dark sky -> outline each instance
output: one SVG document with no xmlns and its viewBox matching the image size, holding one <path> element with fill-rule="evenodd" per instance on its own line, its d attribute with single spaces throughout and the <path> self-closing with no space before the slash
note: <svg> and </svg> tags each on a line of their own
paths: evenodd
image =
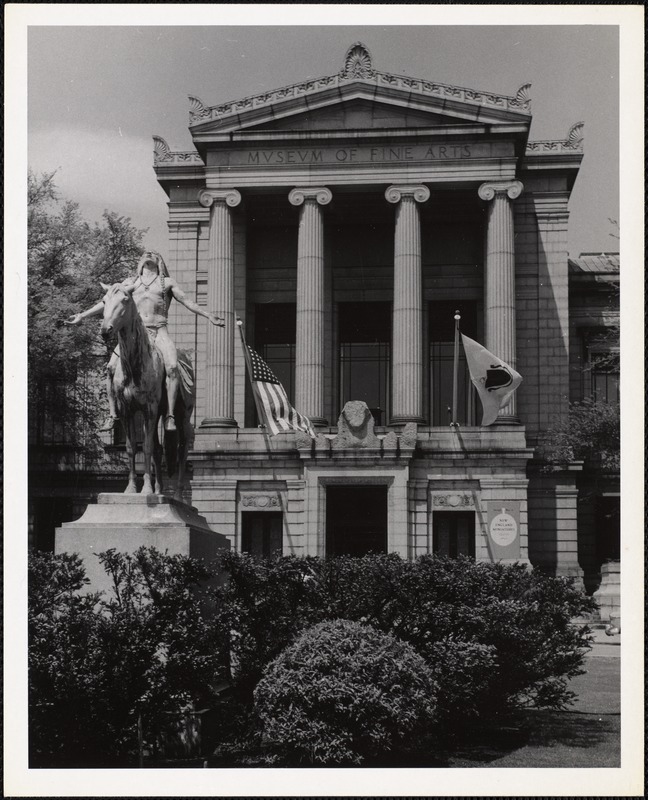
<svg viewBox="0 0 648 800">
<path fill-rule="evenodd" d="M 118 27 L 31 27 L 28 40 L 29 163 L 37 171 L 58 169 L 57 182 L 63 194 L 79 202 L 84 213 L 96 219 L 105 207 L 131 216 L 136 226 L 150 228 L 147 244 L 166 253 L 166 197 L 158 186 L 152 168 L 152 134 L 162 135 L 174 149 L 192 149 L 188 129 L 188 94 L 196 94 L 209 106 L 339 71 L 348 46 L 360 40 L 370 49 L 376 69 L 512 96 L 522 84 L 530 81 L 533 117 L 531 139 L 564 139 L 572 123 L 585 121 L 585 157 L 570 201 L 570 252 L 619 249 L 608 218 L 618 219 L 619 29 L 615 25 L 499 26 L 211 26 L 163 27 L 134 25 Z"/>
</svg>

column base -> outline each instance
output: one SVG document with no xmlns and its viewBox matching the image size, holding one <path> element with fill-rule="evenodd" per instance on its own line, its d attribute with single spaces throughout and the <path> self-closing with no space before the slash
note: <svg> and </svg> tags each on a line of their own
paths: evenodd
<svg viewBox="0 0 648 800">
<path fill-rule="evenodd" d="M 490 427 L 494 425 L 517 425 L 521 424 L 519 417 L 516 415 L 503 415 L 497 417 Z"/>
<path fill-rule="evenodd" d="M 421 424 L 425 424 L 426 420 L 423 416 L 416 416 L 412 415 L 408 416 L 403 415 L 403 416 L 392 417 L 389 423 L 388 422 L 388 427 L 399 426 L 411 423 Z"/>
<path fill-rule="evenodd" d="M 227 428 L 238 427 L 237 421 L 232 418 L 204 418 L 198 428 Z"/>
<path fill-rule="evenodd" d="M 571 562 L 563 563 L 558 562 L 555 567 L 554 573 L 556 577 L 573 578 L 575 587 L 583 591 L 585 590 L 585 586 L 583 578 L 584 572 L 578 563 Z"/>
<path fill-rule="evenodd" d="M 318 427 L 328 427 L 329 423 L 325 418 L 319 417 L 308 417 L 312 425 Z"/>
</svg>

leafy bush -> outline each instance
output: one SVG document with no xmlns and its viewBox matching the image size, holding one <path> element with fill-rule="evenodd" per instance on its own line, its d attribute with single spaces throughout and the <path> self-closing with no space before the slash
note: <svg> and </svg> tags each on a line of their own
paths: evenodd
<svg viewBox="0 0 648 800">
<path fill-rule="evenodd" d="M 412 748 L 419 736 L 429 730 L 434 720 L 436 686 L 430 670 L 411 646 L 371 627 L 344 620 L 318 624 L 307 631 L 268 666 L 254 693 L 256 711 L 261 721 L 266 745 L 288 760 L 321 765 L 360 764 L 367 759 Z"/>
<path fill-rule="evenodd" d="M 452 559 L 424 556 L 411 563 L 394 554 L 326 559 L 291 557 L 265 562 L 231 553 L 221 562 L 233 580 L 219 594 L 218 623 L 223 646 L 235 659 L 234 679 L 242 690 L 241 699 L 249 697 L 265 666 L 310 625 L 326 620 L 347 619 L 365 623 L 412 644 L 433 668 L 440 684 L 440 717 L 453 726 L 472 718 L 531 703 L 539 707 L 562 708 L 572 700 L 567 680 L 579 673 L 589 641 L 587 629 L 571 625 L 571 620 L 592 610 L 595 604 L 565 579 L 545 576 L 519 565 L 477 563 L 467 558 Z"/>
<path fill-rule="evenodd" d="M 141 720 L 147 742 L 153 745 L 166 717 L 164 712 L 179 712 L 189 704 L 208 702 L 221 662 L 212 631 L 194 589 L 212 574 L 196 561 L 180 556 L 166 556 L 152 549 L 141 549 L 131 556 L 109 551 L 99 555 L 105 569 L 112 576 L 115 595 L 106 600 L 96 595 L 78 595 L 85 581 L 83 566 L 77 556 L 34 553 L 30 555 L 29 618 L 30 753 L 33 765 L 86 766 L 132 763 L 138 753 L 137 724 Z"/>
<path fill-rule="evenodd" d="M 227 581 L 213 593 L 215 604 L 213 622 L 221 651 L 227 656 L 224 666 L 242 701 L 251 702 L 253 691 L 268 663 L 280 653 L 307 627 L 326 618 L 321 609 L 321 591 L 313 576 L 318 559 L 289 557 L 265 561 L 256 559 L 249 555 L 226 552 L 219 559 L 219 568 L 227 577 Z"/>
</svg>

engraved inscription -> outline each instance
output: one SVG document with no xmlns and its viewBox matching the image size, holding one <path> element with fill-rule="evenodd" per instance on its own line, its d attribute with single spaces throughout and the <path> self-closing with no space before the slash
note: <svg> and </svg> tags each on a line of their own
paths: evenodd
<svg viewBox="0 0 648 800">
<path fill-rule="evenodd" d="M 479 142 L 453 143 L 429 142 L 428 143 L 383 145 L 364 145 L 339 147 L 268 149 L 240 150 L 236 149 L 219 151 L 209 154 L 209 163 L 216 166 L 273 167 L 322 165 L 391 164 L 455 162 L 493 157 L 504 158 L 513 155 L 512 145 L 508 143 Z"/>
</svg>

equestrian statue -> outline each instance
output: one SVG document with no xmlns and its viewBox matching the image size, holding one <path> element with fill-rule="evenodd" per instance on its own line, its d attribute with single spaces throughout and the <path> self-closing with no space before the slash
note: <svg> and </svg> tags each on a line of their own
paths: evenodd
<svg viewBox="0 0 648 800">
<path fill-rule="evenodd" d="M 129 477 L 126 493 L 137 493 L 135 468 L 136 440 L 136 414 L 141 413 L 143 426 L 144 480 L 142 494 L 162 493 L 163 489 L 161 462 L 162 452 L 158 433 L 159 421 L 163 420 L 165 454 L 170 474 L 177 465 L 176 499 L 181 499 L 187 455 L 193 436 L 191 416 L 195 402 L 194 370 L 188 355 L 183 350 L 177 351 L 167 331 L 168 311 L 173 298 L 195 314 L 207 318 L 213 325 L 224 327 L 224 320 L 202 309 L 187 297 L 169 273 L 161 254 L 148 250 L 139 260 L 135 276 L 113 285 L 100 284 L 105 293 L 103 299 L 91 308 L 66 319 L 66 325 L 77 325 L 87 318 L 102 315 L 101 333 L 106 342 L 116 334 L 118 343 L 107 366 L 107 391 L 109 406 L 109 417 L 101 430 L 112 431 L 117 420 L 122 420 L 126 434 L 126 448 L 129 459 Z M 151 461 L 155 464 L 155 485 L 151 478 Z"/>
</svg>

